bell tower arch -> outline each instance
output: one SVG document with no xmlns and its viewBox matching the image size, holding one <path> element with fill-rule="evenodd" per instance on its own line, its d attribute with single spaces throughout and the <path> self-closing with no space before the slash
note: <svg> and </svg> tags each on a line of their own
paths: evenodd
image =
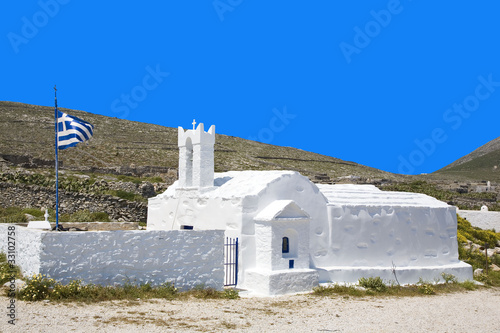
<svg viewBox="0 0 500 333">
<path fill-rule="evenodd" d="M 201 188 L 213 186 L 214 176 L 214 154 L 215 132 L 215 125 L 212 125 L 206 133 L 202 122 L 195 128 L 196 123 L 193 119 L 193 129 L 185 131 L 182 127 L 178 127 L 179 166 L 179 188 Z"/>
</svg>

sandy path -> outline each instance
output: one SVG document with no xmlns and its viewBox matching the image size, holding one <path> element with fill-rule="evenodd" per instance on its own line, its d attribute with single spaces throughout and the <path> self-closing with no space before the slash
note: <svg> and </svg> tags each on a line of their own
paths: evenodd
<svg viewBox="0 0 500 333">
<path fill-rule="evenodd" d="M 1 315 L 0 332 L 122 332 L 133 331 L 156 332 L 177 332 L 190 331 L 213 332 L 231 330 L 249 332 L 276 332 L 280 331 L 297 332 L 500 332 L 500 288 L 444 295 L 403 298 L 387 298 L 317 297 L 309 295 L 285 296 L 270 298 L 244 298 L 236 300 L 204 300 L 176 301 L 159 300 L 139 301 L 116 301 L 90 305 L 73 303 L 63 304 L 38 302 L 34 303 L 17 302 L 17 324 L 13 327 L 7 323 L 6 315 Z M 9 300 L 5 297 L 0 297 L 0 303 L 7 306 Z"/>
</svg>

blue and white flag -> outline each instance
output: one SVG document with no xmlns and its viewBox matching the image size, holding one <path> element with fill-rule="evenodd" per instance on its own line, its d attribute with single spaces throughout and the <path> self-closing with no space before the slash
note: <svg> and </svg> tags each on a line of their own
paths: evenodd
<svg viewBox="0 0 500 333">
<path fill-rule="evenodd" d="M 93 125 L 76 117 L 67 114 L 60 111 L 58 111 L 58 149 L 61 150 L 72 147 L 81 142 L 87 141 L 92 137 L 93 133 Z"/>
</svg>

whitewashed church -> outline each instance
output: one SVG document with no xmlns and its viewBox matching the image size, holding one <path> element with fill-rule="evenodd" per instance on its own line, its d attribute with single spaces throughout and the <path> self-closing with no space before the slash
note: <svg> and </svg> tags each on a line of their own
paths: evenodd
<svg viewBox="0 0 500 333">
<path fill-rule="evenodd" d="M 295 171 L 233 171 L 214 174 L 215 125 L 205 131 L 202 123 L 196 129 L 186 130 L 178 127 L 179 167 L 179 179 L 163 193 L 149 200 L 147 226 L 148 230 L 166 230 L 185 229 L 204 230 L 223 229 L 227 237 L 239 238 L 237 287 L 259 294 L 272 295 L 309 291 L 320 283 L 355 283 L 361 277 L 380 277 L 386 280 L 397 280 L 402 284 L 416 283 L 421 278 L 427 281 L 436 281 L 445 272 L 454 275 L 461 281 L 472 278 L 472 267 L 458 260 L 456 208 L 423 194 L 382 191 L 371 185 L 321 185 L 312 183 L 308 178 Z"/>
</svg>

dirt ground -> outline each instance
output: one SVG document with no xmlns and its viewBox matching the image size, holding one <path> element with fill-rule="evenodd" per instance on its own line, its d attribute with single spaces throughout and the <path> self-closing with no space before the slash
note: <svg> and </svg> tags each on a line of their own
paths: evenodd
<svg viewBox="0 0 500 333">
<path fill-rule="evenodd" d="M 242 298 L 235 300 L 160 300 L 114 301 L 88 305 L 80 303 L 28 302 L 16 301 L 16 325 L 8 324 L 7 309 L 9 298 L 0 297 L 4 314 L 0 323 L 0 332 L 126 332 L 133 331 L 156 332 L 218 332 L 222 331 L 271 332 L 285 331 L 292 332 L 500 332 L 500 288 L 494 288 L 442 295 L 411 297 L 365 297 L 361 298 L 340 296 L 324 297 L 309 295 L 284 296 L 263 298 L 258 297 Z"/>
</svg>

